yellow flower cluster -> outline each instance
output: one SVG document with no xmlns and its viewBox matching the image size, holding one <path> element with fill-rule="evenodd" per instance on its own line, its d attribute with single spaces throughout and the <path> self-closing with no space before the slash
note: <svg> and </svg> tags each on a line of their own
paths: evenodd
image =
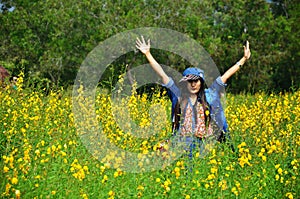
<svg viewBox="0 0 300 199">
<path fill-rule="evenodd" d="M 263 93 L 259 93 L 253 96 L 242 96 L 238 98 L 229 95 L 226 101 L 231 103 L 226 108 L 226 113 L 229 123 L 230 131 L 235 132 L 232 138 L 242 140 L 238 146 L 239 156 L 239 165 L 244 169 L 246 165 L 252 168 L 259 166 L 263 168 L 263 175 L 257 174 L 260 180 L 261 185 L 259 189 L 262 190 L 267 184 L 266 179 L 272 176 L 277 182 L 286 186 L 296 186 L 299 176 L 298 165 L 299 159 L 300 133 L 300 93 L 299 91 L 292 94 L 288 93 L 275 95 L 276 94 L 267 95 Z M 295 192 L 288 192 L 286 195 L 287 198 L 293 198 Z M 269 168 L 274 167 L 275 164 L 275 175 L 273 170 L 268 173 Z M 243 98 L 251 99 L 244 103 Z M 234 193 L 239 190 L 236 188 L 232 188 Z M 248 180 L 252 177 L 244 177 Z"/>
<path fill-rule="evenodd" d="M 72 176 L 81 181 L 87 176 L 85 175 L 90 173 L 89 172 L 88 166 L 84 165 L 83 167 L 81 164 L 80 165 L 77 159 L 76 159 L 72 162 L 70 170 L 72 174 Z"/>
<path fill-rule="evenodd" d="M 162 185 L 161 185 L 165 190 L 164 194 L 165 192 L 165 194 L 171 191 L 171 189 L 170 185 L 172 184 L 170 180 L 171 179 L 166 179 Z"/>
<path fill-rule="evenodd" d="M 210 146 L 210 152 L 203 158 L 198 152 L 192 161 L 193 169 L 189 172 L 190 164 L 186 166 L 186 159 L 182 157 L 167 166 L 153 172 L 143 173 L 145 167 L 157 164 L 150 159 L 157 156 L 166 158 L 173 155 L 168 152 L 169 144 L 164 142 L 171 135 L 170 102 L 164 93 L 155 93 L 151 98 L 145 94 L 139 95 L 133 91 L 131 96 L 126 96 L 116 100 L 106 93 L 96 93 L 95 99 L 82 95 L 77 96 L 80 102 L 78 111 L 82 114 L 76 117 L 73 110 L 74 106 L 71 96 L 64 90 L 46 93 L 40 91 L 28 90 L 20 85 L 21 89 L 15 91 L 5 90 L 0 90 L 0 134 L 2 182 L 1 197 L 6 198 L 50 198 L 54 197 L 71 198 L 125 198 L 129 195 L 141 198 L 162 198 L 166 197 L 173 198 L 179 197 L 188 198 L 200 197 L 229 198 L 239 197 L 268 198 L 268 194 L 282 198 L 299 198 L 299 187 L 300 111 L 300 91 L 276 95 L 260 93 L 253 95 L 228 95 L 225 109 L 233 144 L 237 147 L 235 154 L 222 145 Z M 134 162 L 138 162 L 136 170 L 140 175 L 130 173 L 123 169 L 132 166 Z M 136 159 L 128 159 L 127 152 L 137 154 Z M 113 144 L 118 150 L 108 149 L 106 143 Z"/>
<path fill-rule="evenodd" d="M 208 165 L 212 166 L 210 168 L 209 166 L 209 171 L 205 180 L 202 181 L 206 184 L 204 185 L 206 189 L 213 188 L 213 187 L 215 184 L 217 177 L 218 179 L 218 174 L 219 168 L 218 168 L 221 163 L 221 162 L 216 159 L 217 157 L 216 150 L 214 149 L 212 149 L 211 154 L 209 157 L 209 160 Z"/>
<path fill-rule="evenodd" d="M 252 157 L 250 153 L 249 149 L 243 147 L 246 147 L 246 143 L 244 142 L 242 142 L 242 143 L 238 145 L 239 153 L 240 156 L 238 160 L 239 160 L 239 163 L 241 167 L 244 167 L 245 163 L 246 164 L 250 166 L 252 166 L 250 162 L 248 162 L 252 160 Z"/>
<path fill-rule="evenodd" d="M 0 97 L 2 101 L 0 104 L 1 115 L 0 119 L 1 137 L 1 146 L 7 148 L 1 152 L 3 161 L 1 165 L 4 175 L 2 180 L 6 180 L 5 191 L 1 192 L 3 197 L 15 195 L 16 199 L 21 197 L 21 193 L 26 192 L 24 182 L 31 182 L 35 189 L 39 189 L 42 181 L 46 178 L 48 172 L 48 164 L 54 160 L 60 162 L 64 156 L 63 164 L 67 162 L 67 153 L 63 151 L 62 143 L 60 144 L 68 132 L 75 132 L 69 128 L 74 125 L 70 122 L 71 109 L 69 96 L 62 98 L 61 94 L 53 92 L 46 96 L 41 92 L 34 91 L 29 92 L 22 86 L 22 75 L 18 80 L 18 89 L 14 91 L 8 89 L 0 90 Z M 67 143 L 64 143 L 64 150 L 67 150 Z M 69 137 L 66 141 L 73 138 Z"/>
</svg>

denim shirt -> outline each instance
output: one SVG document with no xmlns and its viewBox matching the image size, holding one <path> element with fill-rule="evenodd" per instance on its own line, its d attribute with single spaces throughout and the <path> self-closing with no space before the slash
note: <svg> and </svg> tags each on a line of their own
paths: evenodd
<svg viewBox="0 0 300 199">
<path fill-rule="evenodd" d="M 220 75 L 211 85 L 209 88 L 205 89 L 205 94 L 207 101 L 208 102 L 210 106 L 210 110 L 211 118 L 215 121 L 219 128 L 226 132 L 228 131 L 228 127 L 225 116 L 223 108 L 220 100 L 221 96 L 221 93 L 224 93 L 226 85 L 222 81 Z M 172 118 L 173 120 L 174 116 L 175 107 L 178 101 L 178 99 L 181 95 L 181 91 L 180 90 L 176 85 L 171 77 L 169 77 L 170 81 L 166 84 L 162 84 L 162 86 L 166 87 L 168 89 L 168 93 L 170 98 L 172 102 Z"/>
</svg>

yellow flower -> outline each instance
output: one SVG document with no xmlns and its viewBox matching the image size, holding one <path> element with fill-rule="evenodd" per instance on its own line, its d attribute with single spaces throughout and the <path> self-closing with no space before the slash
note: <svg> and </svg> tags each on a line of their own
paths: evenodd
<svg viewBox="0 0 300 199">
<path fill-rule="evenodd" d="M 238 196 L 238 192 L 236 188 L 237 187 L 234 187 L 230 190 L 237 196 Z"/>
<path fill-rule="evenodd" d="M 283 170 L 280 168 L 279 167 L 278 172 L 280 175 L 283 173 Z"/>
<path fill-rule="evenodd" d="M 25 128 L 21 128 L 21 132 L 24 133 L 26 132 L 26 129 Z"/>
<path fill-rule="evenodd" d="M 102 183 L 104 183 L 108 180 L 108 176 L 106 175 L 104 175 L 102 181 Z"/>
<path fill-rule="evenodd" d="M 212 174 L 217 173 L 218 169 L 215 167 L 213 167 L 210 169 Z"/>
<path fill-rule="evenodd" d="M 114 178 L 118 177 L 119 175 L 118 171 L 115 171 L 114 174 Z"/>
<path fill-rule="evenodd" d="M 292 162 L 291 160 L 291 165 L 293 165 L 297 164 L 297 160 L 295 158 Z"/>
<path fill-rule="evenodd" d="M 245 144 L 247 143 L 243 142 L 237 146 L 239 147 L 237 148 L 242 148 L 243 147 L 247 145 Z"/>
<path fill-rule="evenodd" d="M 137 187 L 137 190 L 144 190 L 144 186 L 140 185 Z"/>
<path fill-rule="evenodd" d="M 211 159 L 209 163 L 212 164 L 217 164 L 217 161 L 214 159 L 212 159 L 212 161 Z"/>
<path fill-rule="evenodd" d="M 210 113 L 209 110 L 206 110 L 205 113 L 207 117 Z"/>
<path fill-rule="evenodd" d="M 180 168 L 176 167 L 175 166 L 174 172 L 180 172 Z"/>
<path fill-rule="evenodd" d="M 18 190 L 15 191 L 16 199 L 20 199 L 20 191 Z"/>
<path fill-rule="evenodd" d="M 167 187 L 165 188 L 168 193 L 170 191 L 170 187 Z"/>
<path fill-rule="evenodd" d="M 86 171 L 88 171 L 88 166 L 83 166 L 83 170 Z"/>
<path fill-rule="evenodd" d="M 82 193 L 82 198 L 87 199 L 88 199 L 88 195 L 84 193 L 83 195 Z"/>
<path fill-rule="evenodd" d="M 293 194 L 289 192 L 287 194 L 286 192 L 286 197 L 290 199 L 293 199 Z"/>
<path fill-rule="evenodd" d="M 236 180 L 235 185 L 239 191 L 241 190 L 240 186 L 241 184 L 237 181 Z"/>
<path fill-rule="evenodd" d="M 169 186 L 171 183 L 171 182 L 168 178 L 164 183 L 165 186 Z"/>
<path fill-rule="evenodd" d="M 9 171 L 9 167 L 4 166 L 3 171 L 5 173 L 7 173 Z"/>
<path fill-rule="evenodd" d="M 211 186 L 209 184 L 205 184 L 205 188 L 207 189 Z"/>
<path fill-rule="evenodd" d="M 18 183 L 18 179 L 15 177 L 14 176 L 11 180 L 12 185 L 13 184 L 17 184 Z"/>
<path fill-rule="evenodd" d="M 36 179 L 40 179 L 41 177 L 42 176 L 38 175 L 34 177 Z"/>
<path fill-rule="evenodd" d="M 114 196 L 115 194 L 111 189 L 108 194 L 110 196 Z"/>
<path fill-rule="evenodd" d="M 207 178 L 207 180 L 211 180 L 215 178 L 216 176 L 213 174 L 209 174 Z"/>
<path fill-rule="evenodd" d="M 226 190 L 227 188 L 227 184 L 226 180 L 223 180 L 219 182 L 219 187 L 221 187 L 221 190 Z"/>
</svg>

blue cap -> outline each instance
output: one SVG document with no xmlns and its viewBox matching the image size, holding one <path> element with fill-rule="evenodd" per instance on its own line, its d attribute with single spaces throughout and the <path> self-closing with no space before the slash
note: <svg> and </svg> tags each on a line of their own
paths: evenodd
<svg viewBox="0 0 300 199">
<path fill-rule="evenodd" d="M 184 70 L 183 75 L 185 77 L 189 75 L 193 75 L 198 76 L 202 78 L 204 81 L 204 71 L 198 68 L 194 68 L 194 67 L 192 68 L 188 68 Z"/>
</svg>

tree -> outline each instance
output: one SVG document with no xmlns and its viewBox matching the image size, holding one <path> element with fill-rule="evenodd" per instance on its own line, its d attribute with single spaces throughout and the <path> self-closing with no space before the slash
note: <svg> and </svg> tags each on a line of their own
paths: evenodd
<svg viewBox="0 0 300 199">
<path fill-rule="evenodd" d="M 79 1 L 64 0 L 26 1 L 16 0 L 2 2 L 16 9 L 12 12 L 0 12 L 0 37 L 1 41 L 0 48 L 0 60 L 10 63 L 14 63 L 17 71 L 24 67 L 28 78 L 48 78 L 56 85 L 71 85 L 82 62 L 89 52 L 101 42 L 117 33 L 136 28 L 145 27 L 158 27 L 172 29 L 188 35 L 198 41 L 210 54 L 222 73 L 235 62 L 242 54 L 242 42 L 249 39 L 252 50 L 252 58 L 239 74 L 230 79 L 229 88 L 231 92 L 268 90 L 287 89 L 292 85 L 299 86 L 299 48 L 297 44 L 299 32 L 297 21 L 299 17 L 299 6 L 295 0 L 285 1 L 285 5 L 270 3 L 264 0 L 247 1 L 241 0 L 205 0 L 201 1 L 193 0 L 189 1 L 177 0 L 149 0 L 143 1 L 123 0 L 111 1 L 97 0 L 91 1 L 87 0 Z M 167 52 L 156 51 L 155 56 L 164 63 L 168 64 L 181 71 L 186 67 L 186 63 L 179 57 Z M 145 62 L 144 57 L 133 53 L 122 57 L 115 63 L 116 67 L 134 66 L 133 61 L 137 65 Z M 274 5 L 281 5 L 281 10 Z"/>
<path fill-rule="evenodd" d="M 280 38 L 281 49 L 280 51 L 284 56 L 282 59 L 278 60 L 278 67 L 273 77 L 273 81 L 276 82 L 275 86 L 282 89 L 287 90 L 291 88 L 299 88 L 300 82 L 299 78 L 300 72 L 300 55 L 299 38 L 300 32 L 299 27 L 300 9 L 300 5 L 298 1 L 294 0 L 282 1 L 284 0 L 273 0 L 271 6 L 272 4 L 272 13 L 276 18 L 278 25 L 282 27 L 279 33 L 278 38 Z"/>
</svg>

